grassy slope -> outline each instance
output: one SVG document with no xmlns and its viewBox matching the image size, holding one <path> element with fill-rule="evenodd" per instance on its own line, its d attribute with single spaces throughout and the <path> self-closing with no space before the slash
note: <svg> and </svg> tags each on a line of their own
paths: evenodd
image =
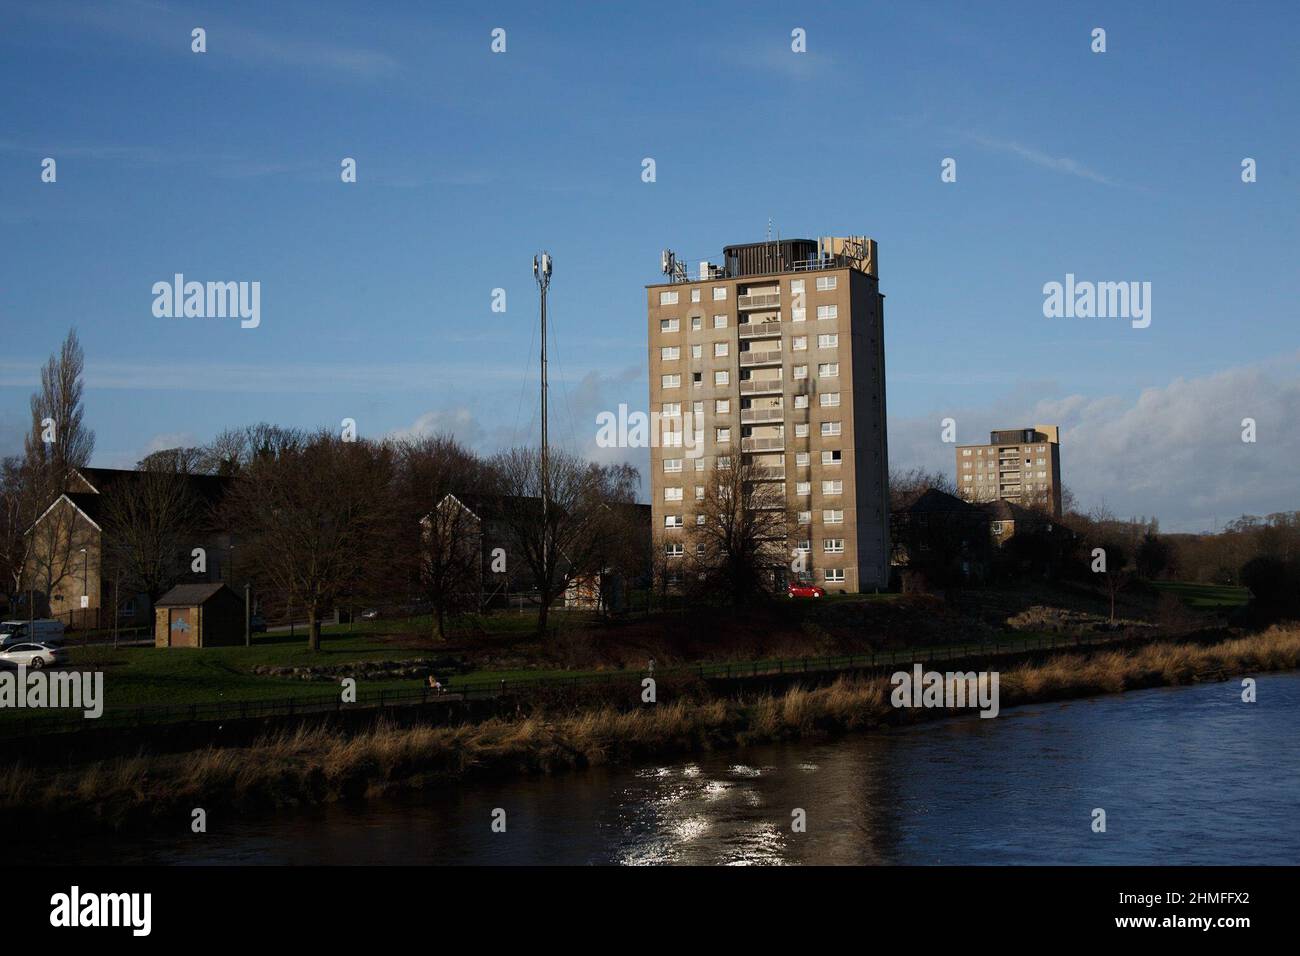
<svg viewBox="0 0 1300 956">
<path fill-rule="evenodd" d="M 476 620 L 477 633 L 441 645 L 428 640 L 430 621 L 427 617 L 399 621 L 383 620 L 324 628 L 321 651 L 315 655 L 306 648 L 305 634 L 282 632 L 257 635 L 251 648 L 240 647 L 166 651 L 148 647 L 115 648 L 104 646 L 74 647 L 70 650 L 73 667 L 105 671 L 106 710 L 228 701 L 338 696 L 339 688 L 334 682 L 314 682 L 252 674 L 258 665 L 303 666 L 361 661 L 408 660 L 447 654 L 472 656 L 483 646 L 501 646 L 516 652 L 505 657 L 483 656 L 483 664 L 455 681 L 492 681 L 536 675 L 541 670 L 551 677 L 587 674 L 618 665 L 589 661 L 565 668 L 537 654 L 530 635 L 536 616 L 507 611 Z M 1196 609 L 1210 611 L 1238 602 L 1240 589 L 1184 584 L 1161 584 Z M 843 599 L 781 607 L 779 617 L 811 632 L 850 602 Z M 594 646 L 627 636 L 617 631 L 605 633 L 589 615 L 565 614 L 560 617 L 563 637 L 578 638 Z M 742 660 L 836 653 L 812 643 L 800 650 L 797 642 L 771 648 L 728 647 L 721 658 Z M 365 691 L 420 687 L 419 679 L 365 679 Z M 885 609 L 899 602 L 895 595 L 878 595 L 858 602 Z M 1035 640 L 1039 635 L 1004 632 L 996 639 L 1004 644 Z M 34 718 L 45 712 L 0 710 L 0 720 L 16 716 Z M 938 643 L 927 638 L 915 642 L 918 656 Z M 659 652 L 651 645 L 645 655 L 635 654 L 638 661 Z M 494 666 L 493 659 L 516 662 Z M 950 640 L 965 640 L 965 635 L 953 634 Z M 636 653 L 636 636 L 630 640 Z"/>
</svg>

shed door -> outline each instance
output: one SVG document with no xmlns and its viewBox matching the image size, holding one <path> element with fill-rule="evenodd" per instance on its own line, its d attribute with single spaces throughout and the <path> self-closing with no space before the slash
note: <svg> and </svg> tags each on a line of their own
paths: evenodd
<svg viewBox="0 0 1300 956">
<path fill-rule="evenodd" d="M 193 629 L 193 620 L 192 609 L 188 607 L 178 607 L 170 609 L 169 625 L 170 639 L 171 646 L 196 646 L 196 641 Z"/>
</svg>

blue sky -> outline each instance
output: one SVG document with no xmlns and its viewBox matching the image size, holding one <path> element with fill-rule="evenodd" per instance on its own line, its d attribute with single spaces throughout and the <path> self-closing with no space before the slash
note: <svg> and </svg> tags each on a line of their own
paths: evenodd
<svg viewBox="0 0 1300 956">
<path fill-rule="evenodd" d="M 354 417 L 365 435 L 448 429 L 484 451 L 531 437 L 537 425 L 534 251 L 553 252 L 553 436 L 590 452 L 598 410 L 647 405 L 645 292 L 666 246 L 692 261 L 764 236 L 769 216 L 784 237 L 866 233 L 879 241 L 885 307 L 892 464 L 952 469 L 952 448 L 939 442 L 939 419 L 956 417 L 961 442 L 1001 425 L 1062 423 L 1065 479 L 1085 503 L 1159 517 L 1168 529 L 1201 530 L 1239 514 L 1300 508 L 1300 350 L 1295 261 L 1300 250 L 1300 9 L 1291 3 L 1085 4 L 595 5 L 478 4 L 474 6 L 31 2 L 0 5 L 0 452 L 19 443 L 37 367 L 75 323 L 88 353 L 88 421 L 98 434 L 96 464 L 128 466 L 151 448 L 205 441 L 222 427 L 264 420 L 313 427 Z M 179 271 L 191 279 L 260 281 L 262 326 L 245 330 L 231 320 L 154 318 L 151 286 Z M 1069 274 L 1096 281 L 1151 281 L 1152 326 L 1137 330 L 1121 319 L 1044 319 L 1042 286 Z M 340 182 L 341 158 L 357 159 L 358 183 Z M 206 28 L 208 53 L 191 53 L 190 29 Z M 1240 442 L 1240 420 L 1260 422 L 1255 445 Z M 40 161 L 57 159 L 58 183 L 40 182 Z M 1258 161 L 1258 183 L 1241 183 L 1242 158 Z M 957 183 L 939 181 L 944 157 L 957 159 Z M 1107 52 L 1090 52 L 1092 28 L 1106 28 Z M 792 29 L 806 29 L 808 53 L 790 51 Z M 507 313 L 489 310 L 495 287 L 507 289 Z M 657 182 L 641 182 L 642 158 L 656 159 Z M 506 29 L 506 53 L 488 49 L 495 27 Z"/>
</svg>

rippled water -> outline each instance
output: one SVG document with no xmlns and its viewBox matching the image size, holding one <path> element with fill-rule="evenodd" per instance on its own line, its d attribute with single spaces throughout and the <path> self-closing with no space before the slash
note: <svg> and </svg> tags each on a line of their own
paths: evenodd
<svg viewBox="0 0 1300 956">
<path fill-rule="evenodd" d="M 1296 864 L 1300 856 L 1300 672 L 1260 677 L 1257 704 L 1241 703 L 1239 680 L 1004 710 L 998 719 L 961 718 L 886 733 L 858 735 L 823 744 L 793 744 L 714 753 L 648 767 L 606 769 L 539 778 L 449 785 L 422 795 L 353 806 L 336 806 L 260 820 L 227 819 L 210 813 L 207 835 L 153 833 L 127 840 L 82 844 L 71 858 L 89 862 L 246 863 L 354 863 L 1007 864 Z M 1108 833 L 1091 832 L 1091 811 L 1099 806 L 1107 812 Z M 490 832 L 492 809 L 506 809 L 507 832 Z M 791 812 L 806 811 L 807 833 L 791 832 Z"/>
</svg>

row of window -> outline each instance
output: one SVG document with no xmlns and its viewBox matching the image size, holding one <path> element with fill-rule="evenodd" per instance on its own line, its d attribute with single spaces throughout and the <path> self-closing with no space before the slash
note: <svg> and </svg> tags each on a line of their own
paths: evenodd
<svg viewBox="0 0 1300 956">
<path fill-rule="evenodd" d="M 843 481 L 839 479 L 826 479 L 821 482 L 821 491 L 824 496 L 840 496 L 843 492 Z M 664 501 L 669 502 L 683 502 L 684 488 L 680 486 L 664 487 Z M 796 494 L 802 496 L 811 494 L 811 481 L 806 481 L 796 482 Z M 703 500 L 705 496 L 705 485 L 695 485 L 694 490 L 696 500 Z M 680 460 L 673 460 L 680 466 Z M 678 467 L 675 471 L 680 472 L 682 468 Z"/>
<path fill-rule="evenodd" d="M 664 447 L 682 447 L 683 430 L 664 428 L 661 434 L 661 442 Z M 842 435 L 842 423 L 838 421 L 826 421 L 820 423 L 820 436 L 825 437 L 836 437 Z M 715 441 L 721 443 L 730 443 L 731 427 L 715 427 Z M 794 423 L 794 438 L 807 438 L 809 434 L 809 423 Z M 693 429 L 694 446 L 699 447 L 703 441 L 703 429 Z"/>
<path fill-rule="evenodd" d="M 838 333 L 824 333 L 817 336 L 817 349 L 838 348 Z M 661 350 L 661 361 L 675 361 L 681 358 L 680 346 L 663 346 Z M 792 336 L 791 351 L 808 351 L 808 335 Z M 713 343 L 713 357 L 726 357 L 729 353 L 729 342 L 719 341 Z M 703 357 L 703 344 L 694 344 L 690 346 L 692 359 L 699 359 Z M 663 320 L 674 322 L 678 320 Z M 779 351 L 778 348 L 769 351 Z"/>
<path fill-rule="evenodd" d="M 816 278 L 816 290 L 820 292 L 837 290 L 838 276 L 823 276 Z M 679 290 L 664 290 L 660 292 L 659 302 L 661 306 L 679 304 Z M 713 301 L 725 301 L 728 296 L 728 286 L 716 286 L 711 288 L 711 296 Z M 792 294 L 803 293 L 805 289 L 805 279 L 800 279 L 790 280 L 790 290 Z M 700 302 L 702 298 L 702 290 L 698 288 L 690 289 L 692 302 Z"/>
<path fill-rule="evenodd" d="M 1036 451 L 1041 453 L 1047 450 L 1047 445 L 1039 445 L 1037 446 L 1023 446 L 1023 453 L 1026 455 L 1031 455 Z M 962 449 L 962 455 L 969 458 L 973 453 L 977 456 L 983 456 L 985 452 L 985 448 L 977 448 L 973 450 L 969 448 Z M 989 456 L 994 456 L 994 449 L 989 447 L 988 452 Z M 1010 452 L 1018 450 L 1015 448 L 1007 448 L 1001 450 Z"/>
<path fill-rule="evenodd" d="M 843 509 L 822 509 L 822 523 L 828 525 L 843 524 Z M 665 499 L 670 502 L 682 502 L 682 488 L 665 489 Z M 796 524 L 807 525 L 812 523 L 812 511 L 798 511 L 796 517 Z M 665 519 L 665 526 L 671 528 L 682 528 L 682 517 L 678 515 L 667 515 Z M 705 515 L 696 515 L 696 523 L 702 526 L 705 522 Z M 697 499 L 703 497 L 703 489 L 697 485 L 696 493 Z M 667 493 L 671 491 L 676 493 L 675 498 Z"/>
<path fill-rule="evenodd" d="M 821 455 L 821 463 L 827 467 L 842 464 L 842 450 L 822 450 Z M 681 473 L 684 469 L 684 459 L 676 458 L 665 458 L 663 462 L 663 472 L 668 473 Z M 795 461 L 796 467 L 806 467 L 810 465 L 810 452 L 802 451 L 795 454 Z M 694 471 L 701 472 L 706 471 L 706 463 L 704 458 L 694 458 Z M 680 433 L 671 433 L 677 436 L 673 443 L 665 442 L 665 446 L 680 447 Z M 719 468 L 729 467 L 730 459 L 726 457 L 719 457 Z M 696 433 L 696 444 L 702 443 L 702 434 Z"/>
</svg>

